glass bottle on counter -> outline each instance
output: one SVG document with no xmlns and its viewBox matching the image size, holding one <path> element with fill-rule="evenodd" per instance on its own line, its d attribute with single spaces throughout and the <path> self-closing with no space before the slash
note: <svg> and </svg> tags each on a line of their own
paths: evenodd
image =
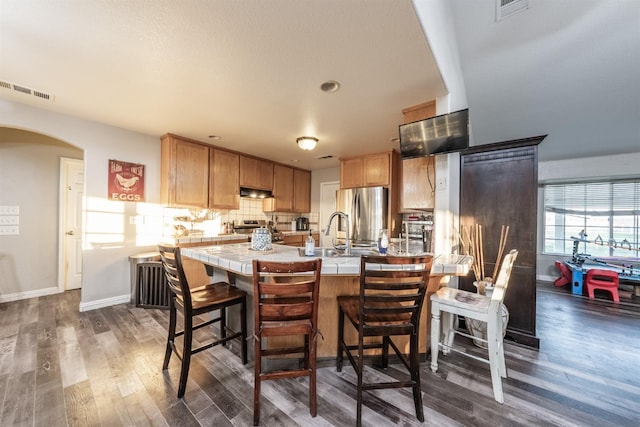
<svg viewBox="0 0 640 427">
<path fill-rule="evenodd" d="M 312 232 L 310 228 L 309 233 L 309 234 L 306 240 L 305 245 L 305 256 L 314 256 L 315 248 L 315 242 L 312 236 Z"/>
<path fill-rule="evenodd" d="M 387 253 L 387 249 L 389 245 L 389 239 L 387 229 L 381 229 L 379 233 L 378 244 L 378 250 L 380 254 L 385 254 Z"/>
</svg>

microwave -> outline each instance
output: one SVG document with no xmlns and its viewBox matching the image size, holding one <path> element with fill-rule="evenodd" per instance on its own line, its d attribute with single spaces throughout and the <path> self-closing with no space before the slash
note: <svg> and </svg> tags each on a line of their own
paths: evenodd
<svg viewBox="0 0 640 427">
<path fill-rule="evenodd" d="M 402 236 L 404 237 L 408 234 L 409 239 L 417 239 L 422 240 L 425 233 L 430 235 L 434 225 L 433 221 L 423 220 L 408 220 L 403 222 L 402 231 Z"/>
</svg>

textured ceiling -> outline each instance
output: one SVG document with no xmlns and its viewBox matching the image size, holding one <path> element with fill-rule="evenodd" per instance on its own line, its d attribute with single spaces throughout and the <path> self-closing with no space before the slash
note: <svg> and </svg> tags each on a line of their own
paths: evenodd
<svg viewBox="0 0 640 427">
<path fill-rule="evenodd" d="M 338 157 L 386 150 L 398 146 L 390 142 L 403 118 L 400 110 L 447 93 L 410 0 L 330 0 L 316 1 L 282 0 L 188 1 L 158 0 L 151 1 L 43 0 L 0 0 L 0 80 L 52 94 L 54 101 L 47 101 L 0 87 L 0 97 L 156 136 L 169 132 L 312 170 L 336 166 Z M 313 152 L 304 152 L 295 146 L 295 138 L 304 135 L 318 136 L 320 142 Z M 342 89 L 334 93 L 324 93 L 318 88 L 326 80 L 339 80 Z M 216 142 L 207 138 L 213 134 L 223 137 Z M 336 156 L 326 161 L 316 158 L 328 155 Z"/>
</svg>

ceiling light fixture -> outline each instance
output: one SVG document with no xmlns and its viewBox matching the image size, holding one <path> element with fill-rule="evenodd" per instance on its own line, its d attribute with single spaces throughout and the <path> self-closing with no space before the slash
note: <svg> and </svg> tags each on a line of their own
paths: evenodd
<svg viewBox="0 0 640 427">
<path fill-rule="evenodd" d="M 330 80 L 323 83 L 322 83 L 320 87 L 322 91 L 331 93 L 337 91 L 340 87 L 340 83 L 334 80 Z"/>
<path fill-rule="evenodd" d="M 310 150 L 314 149 L 319 140 L 314 137 L 304 136 L 296 139 L 296 141 L 299 147 L 303 150 Z"/>
</svg>

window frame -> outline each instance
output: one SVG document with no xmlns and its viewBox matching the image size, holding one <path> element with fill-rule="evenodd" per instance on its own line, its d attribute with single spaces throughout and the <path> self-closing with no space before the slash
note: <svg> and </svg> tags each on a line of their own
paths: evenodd
<svg viewBox="0 0 640 427">
<path fill-rule="evenodd" d="M 542 215 L 542 255 L 562 255 L 567 256 L 573 254 L 573 242 L 571 237 L 578 237 L 581 230 L 586 231 L 589 243 L 581 242 L 578 247 L 578 253 L 587 253 L 594 256 L 640 257 L 640 178 L 612 179 L 540 183 L 543 190 Z M 601 245 L 593 243 L 599 236 L 603 240 Z M 596 222 L 595 218 L 607 218 Z M 619 224 L 626 219 L 627 224 Z M 622 249 L 623 239 L 627 239 Z M 614 241 L 616 235 L 620 238 Z M 626 249 L 630 246 L 631 250 Z"/>
</svg>

